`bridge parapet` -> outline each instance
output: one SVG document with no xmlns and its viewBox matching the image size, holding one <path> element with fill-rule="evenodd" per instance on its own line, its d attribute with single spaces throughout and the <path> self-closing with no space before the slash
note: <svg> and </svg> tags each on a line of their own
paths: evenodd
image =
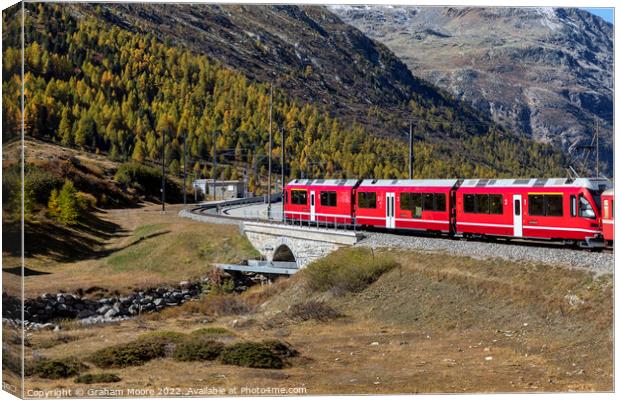
<svg viewBox="0 0 620 400">
<path fill-rule="evenodd" d="M 252 244 L 267 261 L 281 261 L 296 262 L 298 268 L 302 268 L 313 261 L 323 257 L 341 247 L 351 246 L 357 243 L 364 235 L 351 231 L 288 225 L 253 222 L 243 222 L 243 231 Z"/>
</svg>

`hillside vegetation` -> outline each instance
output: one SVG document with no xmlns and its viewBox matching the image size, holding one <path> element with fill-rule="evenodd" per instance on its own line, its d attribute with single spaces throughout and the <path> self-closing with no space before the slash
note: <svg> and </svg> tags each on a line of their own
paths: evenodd
<svg viewBox="0 0 620 400">
<path fill-rule="evenodd" d="M 163 135 L 166 139 L 166 163 L 174 175 L 183 167 L 183 139 L 187 141 L 189 167 L 194 176 L 215 176 L 223 178 L 238 178 L 243 171 L 249 172 L 249 189 L 260 193 L 258 182 L 265 172 L 269 122 L 269 85 L 248 80 L 242 73 L 222 67 L 218 62 L 180 47 L 163 43 L 150 33 L 139 35 L 90 17 L 75 19 L 63 5 L 28 4 L 26 16 L 26 103 L 24 119 L 27 135 L 107 154 L 111 159 L 144 162 L 159 160 Z M 492 124 L 475 124 L 462 120 L 463 110 L 455 109 L 444 101 L 414 101 L 409 103 L 412 118 L 421 123 L 415 133 L 419 136 L 415 148 L 415 175 L 419 177 L 494 176 L 539 176 L 562 175 L 562 157 L 549 147 L 513 136 Z M 274 92 L 274 157 L 280 155 L 279 131 L 284 128 L 288 176 L 345 177 L 405 177 L 407 151 L 402 141 L 370 135 L 362 125 L 343 123 L 315 104 L 301 104 L 277 88 Z M 5 37 L 4 67 L 3 128 L 4 138 L 17 136 L 19 126 L 19 44 L 9 36 Z M 214 172 L 211 163 L 215 146 L 220 167 Z M 442 138 L 452 138 L 458 145 L 447 145 Z M 5 12 L 5 23 L 11 25 Z"/>
<path fill-rule="evenodd" d="M 544 265 L 411 252 L 377 251 L 371 254 L 363 248 L 341 249 L 290 278 L 278 280 L 274 285 L 256 286 L 241 294 L 210 293 L 197 300 L 131 320 L 82 329 L 66 324 L 61 332 L 37 331 L 29 338 L 28 363 L 34 353 L 48 364 L 58 362 L 68 366 L 86 363 L 91 374 L 114 373 L 122 380 L 110 387 L 122 387 L 128 382 L 179 388 L 193 387 L 206 376 L 214 386 L 305 387 L 310 395 L 334 393 L 353 394 L 608 391 L 613 389 L 613 282 L 609 275 L 595 278 L 589 272 Z M 27 384 L 42 388 L 63 384 L 70 387 L 73 382 L 36 375 L 27 378 Z M 365 273 L 352 273 L 358 265 Z M 341 286 L 328 286 L 337 279 Z M 92 339 L 104 336 L 106 341 Z"/>
</svg>

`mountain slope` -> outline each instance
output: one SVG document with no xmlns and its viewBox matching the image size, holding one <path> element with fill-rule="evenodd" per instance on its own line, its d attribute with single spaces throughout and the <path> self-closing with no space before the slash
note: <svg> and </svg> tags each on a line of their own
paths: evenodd
<svg viewBox="0 0 620 400">
<path fill-rule="evenodd" d="M 459 98 L 472 103 L 478 110 L 490 114 L 496 121 L 545 143 L 552 143 L 574 157 L 573 165 L 580 166 L 584 151 L 580 146 L 590 145 L 598 120 L 601 134 L 601 155 L 606 173 L 612 174 L 613 48 L 613 26 L 597 17 L 578 9 L 520 8 L 375 7 L 330 6 L 330 10 L 371 37 L 385 44 L 406 63 L 414 73 L 447 90 Z"/>
<path fill-rule="evenodd" d="M 457 107 L 457 103 L 424 81 L 412 75 L 405 64 L 384 46 L 372 40 L 322 7 L 218 5 L 196 4 L 110 4 L 97 7 L 86 5 L 72 5 L 74 13 L 91 15 L 134 32 L 151 33 L 163 42 L 180 45 L 210 57 L 228 67 L 241 72 L 250 79 L 265 82 L 273 82 L 295 98 L 324 106 L 335 116 L 372 125 L 376 133 L 395 134 L 385 128 L 395 129 L 394 118 L 407 112 L 407 103 L 414 98 L 425 108 L 449 102 L 451 107 Z M 463 118 L 477 124 L 486 123 L 470 110 L 463 110 Z M 372 107 L 385 111 L 377 118 L 367 116 Z"/>
<path fill-rule="evenodd" d="M 272 32 L 275 18 L 293 14 L 289 22 L 304 21 L 300 27 L 288 26 L 285 31 L 307 43 L 317 34 L 297 35 L 305 26 L 334 38 L 342 34 L 340 28 L 329 31 L 309 16 L 316 7 L 307 12 L 295 7 L 252 7 L 249 17 L 244 18 L 246 11 L 205 5 L 160 5 L 152 10 L 135 6 L 136 18 L 124 14 L 115 7 L 30 4 L 26 27 L 26 87 L 25 128 L 28 135 L 105 153 L 117 160 L 160 161 L 162 137 L 166 137 L 166 161 L 172 174 L 178 174 L 183 165 L 183 143 L 186 139 L 192 175 L 236 178 L 247 173 L 250 187 L 260 191 L 268 152 L 269 110 L 269 86 L 259 80 L 249 79 L 244 70 L 267 73 L 276 65 L 294 75 L 296 63 L 278 63 L 275 57 L 287 48 L 279 39 L 264 40 L 264 56 L 245 55 L 238 71 L 229 65 L 222 46 L 208 47 L 211 42 L 225 43 L 240 55 L 255 41 L 216 40 L 227 35 L 219 30 L 222 26 L 238 33 L 253 14 L 269 11 L 263 22 Z M 326 38 L 326 51 L 315 50 L 318 68 L 304 68 L 305 77 L 290 81 L 296 89 L 284 90 L 278 84 L 274 90 L 273 127 L 276 139 L 273 155 L 278 157 L 282 149 L 277 132 L 286 131 L 287 176 L 346 177 L 405 177 L 407 152 L 401 137 L 409 117 L 416 122 L 415 177 L 474 176 L 547 176 L 562 173 L 562 157 L 550 148 L 516 136 L 484 119 L 478 113 L 404 71 L 403 79 L 393 79 L 393 74 L 376 72 L 388 65 L 402 65 L 387 50 L 366 39 L 373 51 L 359 55 L 360 48 Z M 196 13 L 210 9 L 220 10 L 214 17 L 205 11 L 203 22 L 210 21 L 209 36 L 184 34 L 182 28 L 168 35 L 165 26 L 158 28 L 143 21 L 165 21 L 164 16 L 174 16 L 178 27 L 190 19 L 179 12 Z M 358 89 L 337 88 L 341 99 L 356 95 L 344 105 L 335 103 L 330 91 L 321 88 L 322 77 L 337 76 L 339 72 L 348 73 Z M 15 43 L 5 52 L 4 81 L 6 92 L 17 90 Z M 367 68 L 348 68 L 345 60 L 334 58 L 339 54 L 349 54 Z M 368 98 L 388 99 L 382 107 L 358 103 L 368 92 Z M 11 114 L 16 108 L 5 95 L 3 109 Z M 266 36 L 262 27 L 256 23 L 248 33 Z M 377 79 L 388 83 L 381 85 L 360 75 L 377 73 Z M 198 48 L 175 38 L 191 38 L 203 47 Z M 315 101 L 297 97 L 296 93 L 314 93 Z M 405 88 L 392 97 L 382 95 L 397 87 Z M 5 132 L 17 133 L 17 126 L 6 123 Z M 214 145 L 217 149 L 218 171 L 213 169 Z M 372 58 L 382 48 L 386 56 Z M 381 92 L 376 97 L 367 82 Z M 227 23 L 219 14 L 231 15 Z M 397 134 L 389 135 L 393 126 L 398 128 Z M 406 96 L 407 101 L 401 104 L 398 96 Z M 232 14 L 240 21 L 232 24 Z"/>
</svg>

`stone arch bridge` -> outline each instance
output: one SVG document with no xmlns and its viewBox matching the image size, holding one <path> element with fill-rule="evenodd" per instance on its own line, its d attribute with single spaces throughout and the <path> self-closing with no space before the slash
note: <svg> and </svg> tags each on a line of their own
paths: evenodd
<svg viewBox="0 0 620 400">
<path fill-rule="evenodd" d="M 299 226 L 253 222 L 243 222 L 243 232 L 252 244 L 268 262 L 294 262 L 299 270 L 313 261 L 321 258 L 341 247 L 354 245 L 362 238 L 362 234 L 351 231 L 328 229 Z"/>
</svg>

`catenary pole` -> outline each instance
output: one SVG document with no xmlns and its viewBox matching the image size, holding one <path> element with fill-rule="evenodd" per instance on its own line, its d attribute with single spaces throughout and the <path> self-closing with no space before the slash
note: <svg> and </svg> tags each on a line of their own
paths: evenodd
<svg viewBox="0 0 620 400">
<path fill-rule="evenodd" d="M 162 130 L 162 180 L 161 197 L 162 209 L 162 213 L 165 213 L 165 176 L 166 172 L 165 167 L 165 157 L 166 135 L 166 130 Z"/>
<path fill-rule="evenodd" d="M 186 140 L 187 136 L 185 131 L 184 133 L 183 142 L 183 159 L 184 163 L 183 174 L 183 202 L 185 206 L 187 203 L 186 191 L 187 171 L 187 151 Z"/>
<path fill-rule="evenodd" d="M 410 122 L 409 127 L 409 179 L 413 179 L 413 147 L 412 122 Z"/>
<path fill-rule="evenodd" d="M 272 108 L 273 96 L 273 82 L 270 87 L 270 92 L 269 115 L 269 141 L 268 176 L 268 181 L 267 200 L 268 204 L 267 209 L 267 219 L 270 220 L 271 218 L 271 185 L 272 163 L 272 114 L 273 106 Z"/>
</svg>

